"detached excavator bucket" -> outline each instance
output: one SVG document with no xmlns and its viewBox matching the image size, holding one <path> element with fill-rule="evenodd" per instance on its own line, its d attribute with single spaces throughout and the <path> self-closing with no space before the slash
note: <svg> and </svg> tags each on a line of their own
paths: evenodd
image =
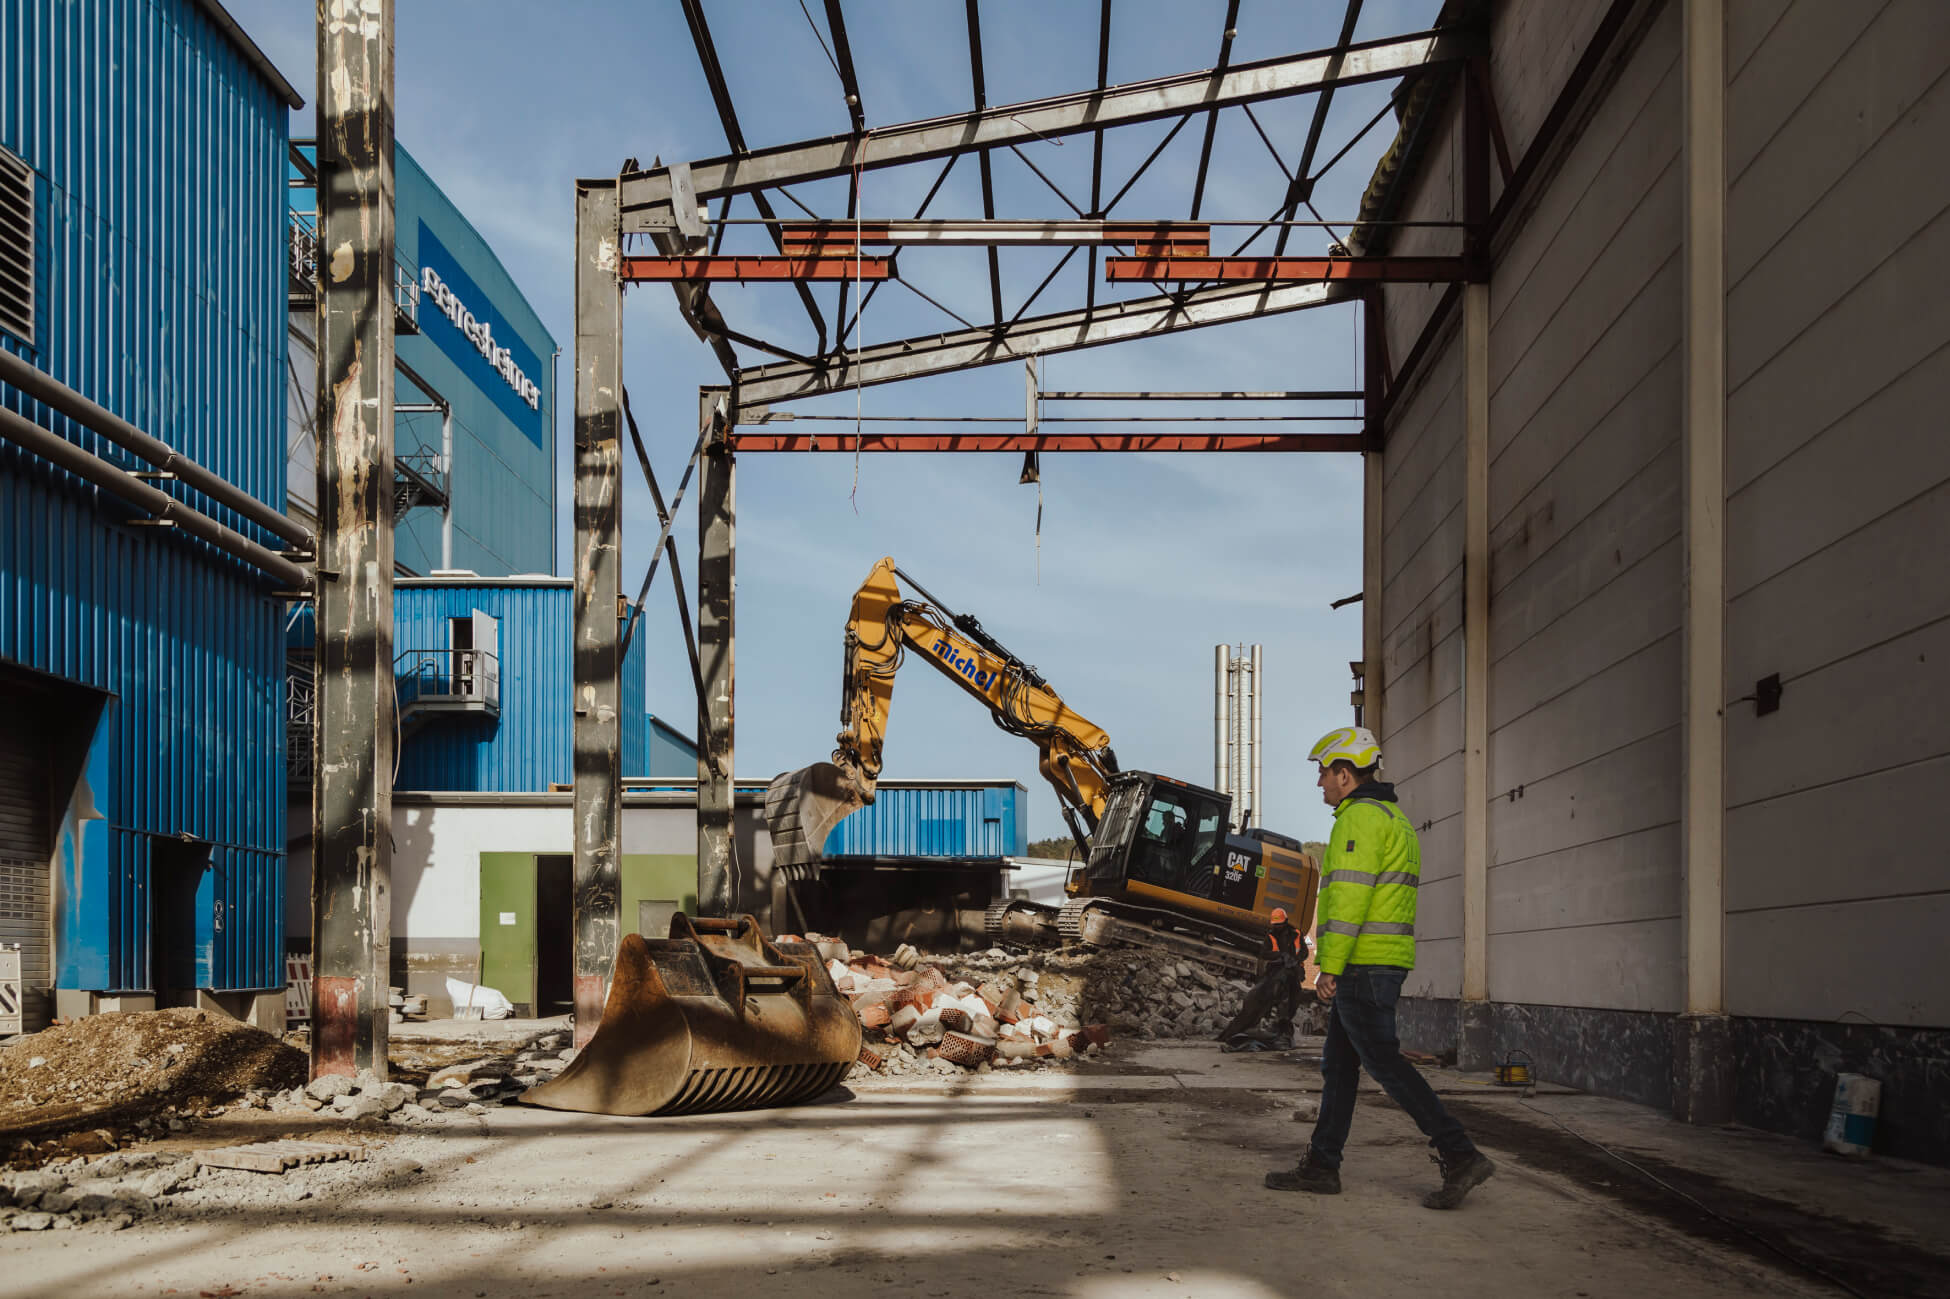
<svg viewBox="0 0 1950 1299">
<path fill-rule="evenodd" d="M 668 940 L 651 940 L 629 933 L 621 942 L 601 1023 L 561 1075 L 522 1094 L 521 1102 L 556 1109 L 630 1116 L 683 1114 L 788 1105 L 816 1097 L 839 1083 L 859 1055 L 863 1032 L 851 1004 L 837 992 L 815 949 L 802 942 L 768 942 L 750 914 L 723 921 L 674 915 Z"/>
<path fill-rule="evenodd" d="M 825 841 L 836 822 L 872 801 L 870 795 L 862 789 L 852 773 L 834 763 L 817 763 L 776 777 L 767 789 L 765 812 L 773 850 L 773 863 L 789 880 L 813 878 Z"/>
</svg>

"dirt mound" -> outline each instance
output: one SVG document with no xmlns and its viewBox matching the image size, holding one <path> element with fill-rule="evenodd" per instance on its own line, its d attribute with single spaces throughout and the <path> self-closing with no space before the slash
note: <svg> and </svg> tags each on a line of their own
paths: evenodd
<svg viewBox="0 0 1950 1299">
<path fill-rule="evenodd" d="M 0 1050 L 0 1137 L 36 1137 L 77 1128 L 121 1124 L 168 1109 L 206 1106 L 253 1089 L 274 1090 L 301 1085 L 309 1072 L 304 1055 L 263 1030 L 207 1011 L 179 1008 L 158 1011 L 94 1015 L 46 1030 Z"/>
</svg>

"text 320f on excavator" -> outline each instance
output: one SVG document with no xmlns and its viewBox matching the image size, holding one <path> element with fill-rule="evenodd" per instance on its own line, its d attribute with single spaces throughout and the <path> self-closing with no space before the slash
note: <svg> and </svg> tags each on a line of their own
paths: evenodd
<svg viewBox="0 0 1950 1299">
<path fill-rule="evenodd" d="M 910 648 L 985 706 L 997 725 L 1038 745 L 1041 772 L 1055 790 L 1079 851 L 1060 909 L 1016 899 L 990 907 L 985 923 L 992 938 L 1147 946 L 1232 970 L 1254 972 L 1264 960 L 1271 909 L 1282 906 L 1303 933 L 1312 923 L 1319 868 L 1294 838 L 1255 828 L 1233 834 L 1231 801 L 1226 795 L 1154 773 L 1119 770 L 1107 733 L 1070 709 L 1035 670 L 1004 648 L 973 617 L 953 614 L 889 559 L 881 559 L 855 594 L 845 638 L 841 732 L 831 761 L 783 774 L 771 783 L 765 807 L 777 867 L 796 888 L 818 879 L 823 843 L 837 821 L 874 800 L 896 673 Z M 901 579 L 923 599 L 903 597 Z"/>
</svg>

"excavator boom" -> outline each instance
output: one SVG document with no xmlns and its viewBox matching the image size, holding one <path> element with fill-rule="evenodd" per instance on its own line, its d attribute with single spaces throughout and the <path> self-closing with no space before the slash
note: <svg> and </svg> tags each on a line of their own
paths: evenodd
<svg viewBox="0 0 1950 1299">
<path fill-rule="evenodd" d="M 793 878 L 814 874 L 827 836 L 840 819 L 874 800 L 891 706 L 894 677 L 910 648 L 985 706 L 997 725 L 1038 745 L 1042 774 L 1052 783 L 1080 841 L 1102 815 L 1109 780 L 1117 770 L 1107 733 L 1069 708 L 1033 669 L 1004 648 L 971 617 L 954 615 L 930 598 L 918 601 L 903 597 L 900 572 L 890 557 L 877 562 L 854 596 L 845 637 L 841 728 L 832 760 L 778 776 L 767 791 L 766 814 L 773 841 L 774 863 Z M 909 578 L 918 594 L 928 594 Z"/>
</svg>

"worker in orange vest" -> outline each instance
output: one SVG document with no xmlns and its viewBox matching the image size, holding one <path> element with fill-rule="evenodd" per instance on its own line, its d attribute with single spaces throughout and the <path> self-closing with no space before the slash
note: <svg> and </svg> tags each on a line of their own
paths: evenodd
<svg viewBox="0 0 1950 1299">
<path fill-rule="evenodd" d="M 1265 974 L 1246 996 L 1239 1012 L 1221 1033 L 1218 1040 L 1234 1050 L 1234 1038 L 1250 1034 L 1267 1012 L 1278 1005 L 1281 1010 L 1271 1040 L 1263 1045 L 1240 1043 L 1236 1049 L 1290 1049 L 1293 1044 L 1293 1028 L 1303 981 L 1307 941 L 1290 922 L 1286 910 L 1275 907 L 1270 914 L 1271 925 L 1267 933 L 1269 965 Z"/>
</svg>

